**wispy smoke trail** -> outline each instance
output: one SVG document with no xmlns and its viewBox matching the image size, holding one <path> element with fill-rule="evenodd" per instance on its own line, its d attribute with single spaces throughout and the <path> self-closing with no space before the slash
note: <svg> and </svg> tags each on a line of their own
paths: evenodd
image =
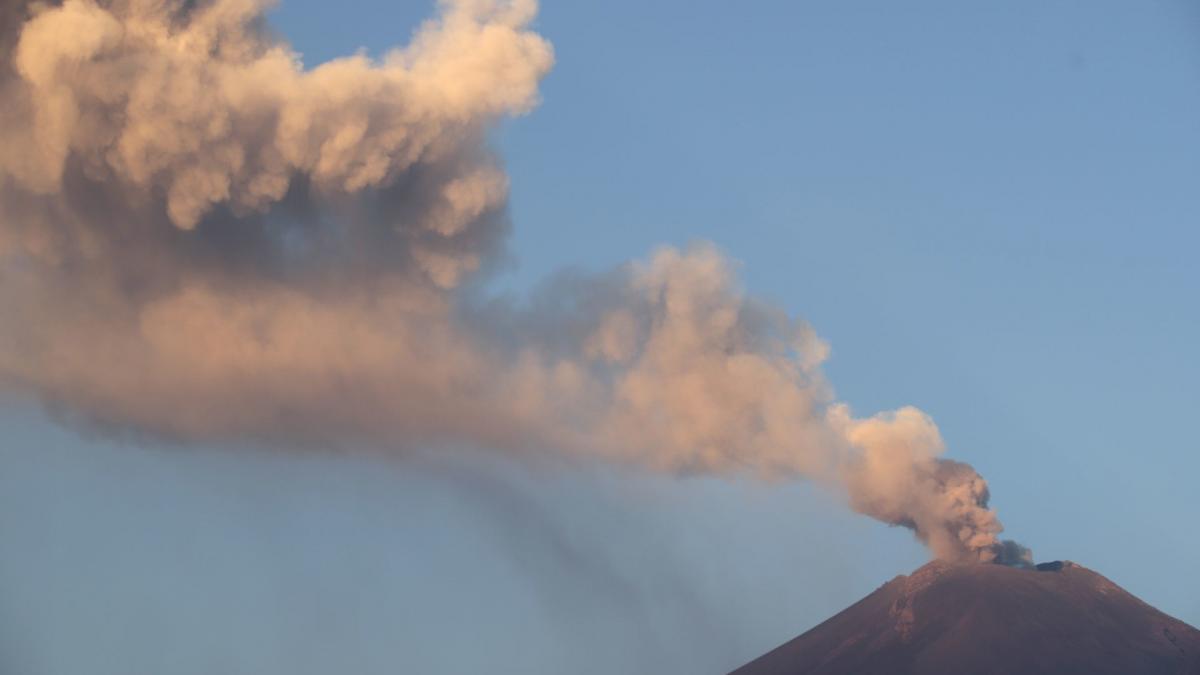
<svg viewBox="0 0 1200 675">
<path fill-rule="evenodd" d="M 9 386 L 35 392 L 79 421 L 181 440 L 246 440 L 279 445 L 375 442 L 401 447 L 464 443 L 539 456 L 582 454 L 674 472 L 751 473 L 770 479 L 806 477 L 843 486 L 855 510 L 911 529 L 944 559 L 1009 558 L 982 478 L 967 465 L 939 458 L 943 444 L 933 421 L 913 407 L 861 419 L 835 400 L 819 369 L 828 349 L 808 326 L 742 294 L 727 260 L 713 248 L 665 249 L 606 275 L 559 277 L 521 307 L 479 299 L 477 282 L 504 247 L 507 178 L 485 145 L 487 132 L 498 120 L 530 111 L 553 60 L 551 45 L 528 28 L 537 11 L 534 0 L 450 0 L 410 41 L 377 62 L 358 55 L 305 70 L 287 46 L 264 29 L 264 0 L 68 0 L 60 4 L 0 4 L 0 275 L 0 378 Z"/>
</svg>

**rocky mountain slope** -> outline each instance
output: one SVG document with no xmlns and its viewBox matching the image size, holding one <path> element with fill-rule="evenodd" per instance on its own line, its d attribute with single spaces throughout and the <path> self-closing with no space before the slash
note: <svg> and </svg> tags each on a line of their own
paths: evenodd
<svg viewBox="0 0 1200 675">
<path fill-rule="evenodd" d="M 735 675 L 819 674 L 826 675 L 1006 673 L 1071 675 L 1200 674 L 1200 631 L 1146 604 L 1096 572 L 1070 562 L 1045 563 L 1032 570 L 988 564 L 950 564 L 934 560 L 908 576 L 897 577 L 847 609 L 804 634 L 734 671 Z"/>
</svg>

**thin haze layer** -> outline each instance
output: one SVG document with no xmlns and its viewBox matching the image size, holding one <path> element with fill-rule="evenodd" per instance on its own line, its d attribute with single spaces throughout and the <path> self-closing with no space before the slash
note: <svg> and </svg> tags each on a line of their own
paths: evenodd
<svg viewBox="0 0 1200 675">
<path fill-rule="evenodd" d="M 287 46 L 265 29 L 263 0 L 73 0 L 52 4 L 6 1 L 0 8 L 0 260 L 0 304 L 7 319 L 0 331 L 0 382 L 36 394 L 79 422 L 182 441 L 241 440 L 282 446 L 374 443 L 399 448 L 465 443 L 538 457 L 584 454 L 669 472 L 750 473 L 769 479 L 811 478 L 844 487 L 853 508 L 888 523 L 909 527 L 943 559 L 1022 560 L 1028 553 L 997 538 L 1002 528 L 988 504 L 988 485 L 969 465 L 940 458 L 944 446 L 934 422 L 913 407 L 859 419 L 835 400 L 819 369 L 829 350 L 809 326 L 741 293 L 730 262 L 712 247 L 668 248 L 602 276 L 562 275 L 519 306 L 481 296 L 478 282 L 503 252 L 507 179 L 485 141 L 496 121 L 531 110 L 554 58 L 550 44 L 528 28 L 537 11 L 534 0 L 451 0 L 403 46 L 376 62 L 359 55 L 306 70 Z"/>
</svg>

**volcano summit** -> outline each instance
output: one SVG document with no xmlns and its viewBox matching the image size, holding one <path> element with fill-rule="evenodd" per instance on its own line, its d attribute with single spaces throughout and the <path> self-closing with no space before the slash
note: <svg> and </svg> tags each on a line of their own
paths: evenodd
<svg viewBox="0 0 1200 675">
<path fill-rule="evenodd" d="M 1101 575 L 1075 563 L 1058 561 L 1027 569 L 991 564 L 952 564 L 934 560 L 907 576 L 898 576 L 863 599 L 809 631 L 736 670 L 732 675 L 820 674 L 827 675 L 1003 673 L 1044 674 L 1200 674 L 1200 631 L 1147 605 Z"/>
</svg>

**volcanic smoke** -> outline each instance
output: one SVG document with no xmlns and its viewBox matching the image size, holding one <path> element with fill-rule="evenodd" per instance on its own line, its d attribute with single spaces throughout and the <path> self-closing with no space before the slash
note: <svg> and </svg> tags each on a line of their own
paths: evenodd
<svg viewBox="0 0 1200 675">
<path fill-rule="evenodd" d="M 710 245 L 665 249 L 603 275 L 562 274 L 520 303 L 487 296 L 482 284 L 505 251 L 507 178 L 486 140 L 495 123 L 536 107 L 539 83 L 554 63 L 551 45 L 531 30 L 535 0 L 446 0 L 406 45 L 375 61 L 359 54 L 306 69 L 295 52 L 266 27 L 267 0 L 0 0 L 0 345 L 0 386 L 36 395 L 73 422 L 182 442 L 233 441 L 291 447 L 369 443 L 398 449 L 464 444 L 536 458 L 585 455 L 666 472 L 749 473 L 772 481 L 804 477 L 841 488 L 856 511 L 911 530 L 941 559 L 1013 562 L 1028 560 L 1027 550 L 1002 540 L 986 483 L 969 465 L 942 458 L 944 444 L 932 419 L 912 406 L 863 418 L 836 401 L 820 367 L 829 350 L 808 325 L 742 293 L 727 259 Z"/>
</svg>

